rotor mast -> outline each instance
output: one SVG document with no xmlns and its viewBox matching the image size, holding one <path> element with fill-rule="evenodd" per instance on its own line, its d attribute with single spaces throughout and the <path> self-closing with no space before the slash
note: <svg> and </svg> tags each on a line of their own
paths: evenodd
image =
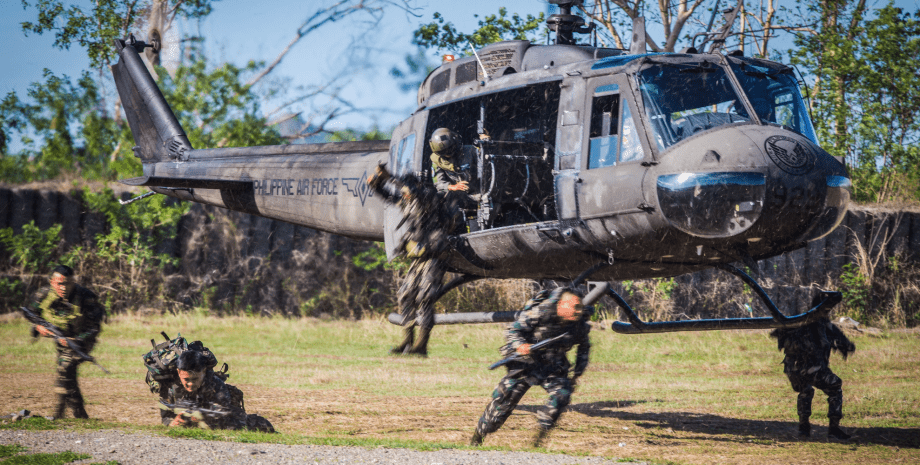
<svg viewBox="0 0 920 465">
<path fill-rule="evenodd" d="M 550 0 L 549 3 L 559 5 L 560 13 L 551 15 L 546 21 L 547 25 L 551 31 L 556 32 L 555 45 L 576 45 L 576 41 L 574 37 L 574 33 L 583 34 L 590 33 L 594 28 L 595 24 L 587 25 L 584 18 L 571 13 L 571 7 L 581 5 L 583 0 Z"/>
</svg>

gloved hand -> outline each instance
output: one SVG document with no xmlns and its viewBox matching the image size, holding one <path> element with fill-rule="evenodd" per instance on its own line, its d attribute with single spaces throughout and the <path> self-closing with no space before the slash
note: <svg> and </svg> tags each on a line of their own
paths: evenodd
<svg viewBox="0 0 920 465">
<path fill-rule="evenodd" d="M 448 190 L 453 191 L 467 191 L 469 190 L 469 186 L 467 181 L 460 181 L 459 183 L 448 186 Z"/>
<path fill-rule="evenodd" d="M 516 348 L 516 352 L 521 355 L 529 355 L 530 353 L 531 344 L 526 344 L 526 343 L 521 345 Z"/>
</svg>

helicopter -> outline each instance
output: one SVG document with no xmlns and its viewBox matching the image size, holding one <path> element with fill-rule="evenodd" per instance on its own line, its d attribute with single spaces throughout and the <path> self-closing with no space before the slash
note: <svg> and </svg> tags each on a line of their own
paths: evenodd
<svg viewBox="0 0 920 465">
<path fill-rule="evenodd" d="M 131 37 L 114 41 L 120 58 L 112 71 L 143 167 L 143 176 L 120 181 L 168 196 L 283 221 L 360 240 L 383 241 L 390 260 L 399 253 L 402 213 L 371 190 L 365 180 L 383 163 L 395 175 L 432 179 L 429 139 L 436 128 L 448 128 L 458 135 L 471 172 L 477 203 L 464 209 L 465 227 L 451 235 L 446 261 L 456 277 L 442 287 L 440 294 L 480 278 L 550 279 L 582 283 L 675 276 L 715 267 L 737 276 L 758 295 L 771 316 L 758 318 L 644 322 L 610 286 L 602 283 L 592 300 L 605 293 L 617 303 L 629 322 L 614 322 L 613 329 L 621 333 L 795 327 L 816 320 L 841 301 L 841 293 L 821 291 L 817 306 L 797 315 L 785 316 L 752 277 L 732 263 L 756 269 L 756 261 L 797 249 L 834 231 L 846 214 L 852 186 L 843 162 L 821 149 L 792 68 L 776 62 L 720 51 L 738 9 L 725 12 L 727 25 L 704 54 L 692 47 L 677 53 L 646 53 L 644 20 L 635 21 L 632 46 L 626 50 L 579 44 L 575 35 L 592 32 L 584 20 L 570 11 L 580 0 L 553 0 L 560 10 L 546 21 L 556 40 L 548 45 L 516 40 L 494 43 L 435 68 L 419 86 L 416 111 L 394 129 L 391 140 L 205 149 L 194 149 L 140 58 L 145 49 L 158 47 Z M 514 312 L 435 315 L 435 324 L 512 321 Z M 403 318 L 392 313 L 388 320 L 399 325 Z"/>
</svg>

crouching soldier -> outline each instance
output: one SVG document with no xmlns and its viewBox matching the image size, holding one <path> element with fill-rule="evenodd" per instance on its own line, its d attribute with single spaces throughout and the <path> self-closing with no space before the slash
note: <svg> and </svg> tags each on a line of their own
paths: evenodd
<svg viewBox="0 0 920 465">
<path fill-rule="evenodd" d="M 539 428 L 533 442 L 534 447 L 539 447 L 569 403 L 578 378 L 583 374 L 588 364 L 590 348 L 588 319 L 590 311 L 585 309 L 579 296 L 568 288 L 557 288 L 551 292 L 546 289 L 527 302 L 517 321 L 506 330 L 507 343 L 500 350 L 506 359 L 502 361 L 508 372 L 492 394 L 492 400 L 479 420 L 474 434 L 471 439 L 471 445 L 480 445 L 488 434 L 498 430 L 508 418 L 522 397 L 532 385 L 540 385 L 549 395 L 545 408 L 537 413 L 537 419 Z M 571 366 L 565 354 L 578 344 L 575 366 L 570 379 L 569 372 Z M 531 347 L 554 338 L 559 338 L 532 352 Z"/>
<path fill-rule="evenodd" d="M 778 340 L 778 349 L 784 351 L 784 372 L 787 376 L 794 391 L 798 393 L 797 406 L 799 421 L 798 431 L 800 437 L 810 437 L 811 427 L 809 420 L 815 388 L 821 389 L 828 397 L 828 414 L 829 422 L 828 437 L 844 440 L 852 437 L 840 428 L 839 423 L 843 416 L 842 411 L 843 396 L 841 379 L 829 369 L 829 358 L 832 350 L 839 351 L 844 359 L 857 348 L 829 318 L 824 317 L 817 321 L 798 328 L 773 330 L 769 335 Z"/>
<path fill-rule="evenodd" d="M 246 429 L 267 432 L 274 432 L 273 426 L 267 419 L 255 414 L 246 414 L 243 401 L 243 392 L 234 386 L 227 384 L 209 368 L 210 359 L 200 351 L 186 350 L 179 355 L 177 365 L 178 383 L 171 385 L 161 402 L 161 419 L 164 425 L 172 427 L 178 426 L 195 427 L 206 429 Z"/>
</svg>

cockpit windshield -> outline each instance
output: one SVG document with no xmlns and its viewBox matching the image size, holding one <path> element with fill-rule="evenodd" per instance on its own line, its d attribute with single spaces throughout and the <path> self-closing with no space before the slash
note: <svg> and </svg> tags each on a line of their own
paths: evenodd
<svg viewBox="0 0 920 465">
<path fill-rule="evenodd" d="M 749 121 L 748 113 L 736 92 L 724 68 L 710 62 L 698 62 L 685 64 L 671 63 L 652 64 L 639 72 L 639 80 L 645 107 L 659 152 L 697 133 L 723 125 Z"/>
<path fill-rule="evenodd" d="M 759 118 L 764 123 L 781 125 L 801 134 L 817 144 L 817 140 L 806 107 L 801 97 L 796 80 L 793 75 L 791 68 L 773 68 L 757 64 L 754 60 L 733 58 L 729 60 L 733 71 Z"/>
</svg>

